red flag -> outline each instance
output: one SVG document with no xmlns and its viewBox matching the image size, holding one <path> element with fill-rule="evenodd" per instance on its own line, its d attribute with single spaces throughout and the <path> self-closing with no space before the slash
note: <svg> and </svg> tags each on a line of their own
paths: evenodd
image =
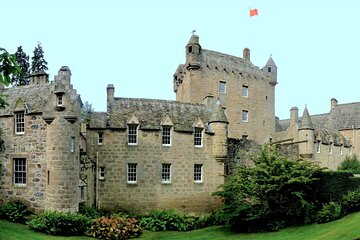
<svg viewBox="0 0 360 240">
<path fill-rule="evenodd" d="M 258 10 L 256 8 L 254 9 L 250 9 L 250 17 L 255 16 L 259 15 L 258 14 Z"/>
</svg>

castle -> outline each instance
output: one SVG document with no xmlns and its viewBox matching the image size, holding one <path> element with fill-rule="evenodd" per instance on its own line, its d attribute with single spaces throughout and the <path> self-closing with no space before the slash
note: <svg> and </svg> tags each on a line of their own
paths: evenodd
<svg viewBox="0 0 360 240">
<path fill-rule="evenodd" d="M 23 199 L 32 209 L 39 210 L 77 211 L 80 202 L 106 209 L 123 209 L 135 212 L 144 212 L 154 209 L 174 209 L 190 213 L 204 213 L 221 207 L 222 199 L 211 195 L 224 181 L 225 160 L 228 155 L 228 138 L 255 140 L 261 143 L 265 141 L 279 144 L 295 146 L 298 156 L 317 161 L 320 165 L 335 169 L 346 155 L 357 153 L 356 143 L 360 140 L 357 121 L 360 103 L 340 105 L 333 98 L 330 114 L 310 116 L 306 108 L 302 117 L 298 117 L 298 108 L 292 108 L 290 120 L 275 119 L 275 87 L 277 83 L 277 67 L 271 56 L 263 68 L 253 65 L 250 59 L 250 50 L 246 47 L 241 58 L 201 48 L 198 35 L 192 35 L 185 48 L 186 62 L 178 66 L 173 76 L 174 89 L 177 101 L 115 97 L 115 87 L 110 83 L 107 88 L 107 110 L 103 112 L 91 112 L 87 121 L 82 123 L 81 114 L 81 99 L 71 84 L 71 73 L 69 67 L 62 67 L 50 83 L 46 73 L 31 74 L 29 85 L 12 88 L 2 88 L 1 93 L 7 96 L 8 107 L 0 110 L 1 139 L 0 164 L 0 203 L 16 199 Z"/>
</svg>

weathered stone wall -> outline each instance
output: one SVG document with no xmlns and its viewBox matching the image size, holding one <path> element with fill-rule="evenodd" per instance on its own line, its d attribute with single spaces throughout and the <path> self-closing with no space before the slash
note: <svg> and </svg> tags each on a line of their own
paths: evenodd
<svg viewBox="0 0 360 240">
<path fill-rule="evenodd" d="M 45 171 L 46 165 L 46 154 L 47 140 L 46 135 L 47 125 L 40 114 L 33 115 L 27 114 L 25 117 L 25 132 L 21 135 L 15 135 L 14 124 L 14 116 L 0 117 L 1 139 L 3 142 L 0 153 L 1 164 L 0 173 L 1 180 L 0 185 L 0 201 L 9 201 L 17 199 L 21 199 L 31 208 L 35 210 L 40 210 L 44 209 L 44 202 L 46 183 L 46 175 Z M 26 185 L 22 186 L 18 186 L 14 185 L 13 172 L 14 166 L 13 164 L 14 158 L 25 158 L 27 170 Z"/>
<path fill-rule="evenodd" d="M 329 145 L 321 144 L 320 150 L 320 154 L 316 152 L 316 148 L 314 151 L 314 154 L 311 160 L 308 161 L 313 161 L 318 162 L 319 166 L 328 168 L 331 170 L 337 170 L 338 166 L 343 162 L 346 156 L 350 154 L 351 149 L 349 148 L 342 147 L 342 155 L 340 151 L 340 146 L 337 146 L 333 145 L 331 155 L 329 152 Z"/>
<path fill-rule="evenodd" d="M 105 167 L 105 179 L 99 181 L 98 192 L 99 204 L 101 208 L 112 209 L 120 208 L 136 212 L 145 212 L 154 209 L 176 209 L 183 212 L 192 213 L 204 213 L 220 207 L 221 199 L 210 195 L 223 183 L 223 175 L 224 166 L 222 162 L 217 162 L 212 155 L 213 144 L 212 140 L 213 136 L 205 133 L 203 147 L 199 148 L 193 146 L 193 133 L 172 131 L 172 146 L 161 146 L 161 131 L 139 131 L 138 145 L 132 146 L 127 144 L 127 132 L 123 130 L 101 130 L 104 134 L 104 141 L 102 145 L 97 145 L 98 130 L 88 129 L 87 134 L 88 144 L 87 148 L 89 156 L 95 160 L 98 152 L 99 167 Z M 137 184 L 127 184 L 127 163 L 137 163 Z M 161 183 L 161 168 L 163 163 L 171 164 L 171 183 Z M 194 164 L 203 164 L 203 179 L 201 183 L 194 182 Z"/>
</svg>

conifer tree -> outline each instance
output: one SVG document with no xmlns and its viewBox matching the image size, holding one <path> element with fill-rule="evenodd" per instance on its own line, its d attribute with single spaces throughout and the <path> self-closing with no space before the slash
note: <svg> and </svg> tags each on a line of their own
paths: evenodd
<svg viewBox="0 0 360 240">
<path fill-rule="evenodd" d="M 31 68 L 31 72 L 44 72 L 47 70 L 48 70 L 47 64 L 48 64 L 47 62 L 44 58 L 44 52 L 40 43 L 38 43 L 37 47 L 35 47 L 33 54 L 34 52 L 34 54 L 32 58 Z"/>
<path fill-rule="evenodd" d="M 23 51 L 22 46 L 19 46 L 15 54 L 15 57 L 20 69 L 20 71 L 16 74 L 13 75 L 11 81 L 12 86 L 18 86 L 30 84 L 29 83 L 30 66 L 29 61 L 29 56 Z"/>
</svg>

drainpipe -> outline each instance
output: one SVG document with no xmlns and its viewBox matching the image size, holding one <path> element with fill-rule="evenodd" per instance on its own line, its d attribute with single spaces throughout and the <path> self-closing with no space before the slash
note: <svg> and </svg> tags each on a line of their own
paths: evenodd
<svg viewBox="0 0 360 240">
<path fill-rule="evenodd" d="M 99 162 L 98 151 L 96 154 L 96 190 L 95 194 L 96 200 L 96 206 L 99 210 L 100 209 L 99 198 L 98 194 L 99 190 Z"/>
</svg>

